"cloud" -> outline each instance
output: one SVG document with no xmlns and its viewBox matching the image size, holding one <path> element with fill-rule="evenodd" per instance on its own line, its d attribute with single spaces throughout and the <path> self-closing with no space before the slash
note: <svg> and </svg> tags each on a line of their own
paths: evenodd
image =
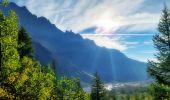
<svg viewBox="0 0 170 100">
<path fill-rule="evenodd" d="M 89 27 L 97 27 L 99 31 L 102 27 L 103 29 L 98 33 L 107 33 L 112 32 L 116 30 L 125 25 L 134 25 L 134 26 L 131 30 L 144 30 L 147 28 L 153 28 L 156 23 L 158 22 L 160 14 L 158 13 L 151 13 L 146 11 L 148 10 L 141 12 L 136 12 L 139 10 L 144 9 L 139 7 L 144 7 L 146 6 L 141 4 L 147 4 L 146 0 L 133 0 L 133 2 L 130 0 L 122 0 L 124 1 L 118 0 L 48 0 L 48 3 L 47 0 L 15 0 L 14 2 L 18 3 L 20 5 L 26 5 L 29 10 L 33 13 L 39 16 L 43 16 L 47 18 L 58 27 L 63 30 L 70 29 L 77 33 L 78 32 Z M 152 8 L 147 8 L 150 9 Z"/>
<path fill-rule="evenodd" d="M 137 41 L 133 42 L 127 42 L 124 44 L 132 45 L 136 45 L 141 43 L 139 42 L 135 42 Z"/>
<path fill-rule="evenodd" d="M 142 53 L 147 54 L 154 54 L 159 53 L 155 50 L 147 50 L 149 51 L 145 51 Z"/>
<path fill-rule="evenodd" d="M 99 46 L 108 48 L 113 49 L 113 48 L 121 51 L 124 51 L 129 48 L 128 47 L 127 45 L 120 42 L 121 38 L 116 37 L 112 37 L 105 35 L 107 36 L 102 35 L 104 36 L 97 35 L 99 36 L 95 35 L 91 35 L 85 34 L 87 35 L 81 35 L 84 37 L 82 38 L 94 40 L 95 43 Z"/>
<path fill-rule="evenodd" d="M 152 45 L 154 43 L 151 41 L 144 41 L 143 43 L 146 45 Z"/>
<path fill-rule="evenodd" d="M 92 34 L 88 33 L 84 33 L 80 35 L 86 35 L 99 36 L 152 36 L 154 35 L 149 33 L 149 34 L 146 33 L 145 35 L 144 33 L 140 34 L 137 33 L 133 34 L 135 33 L 129 34 L 131 33 L 118 34 Z"/>
<path fill-rule="evenodd" d="M 136 44 L 137 45 L 145 44 L 144 45 L 147 43 L 150 43 L 150 41 L 143 42 L 135 41 L 130 41 L 125 39 L 127 38 L 121 37 L 126 35 L 128 34 L 121 34 L 116 35 L 110 34 L 81 34 L 83 38 L 87 39 L 94 40 L 95 43 L 99 46 L 108 48 L 113 49 L 113 48 L 121 51 L 126 51 L 128 49 L 132 49 L 136 48 Z M 144 36 L 149 34 L 140 35 L 142 34 L 129 34 L 128 35 L 136 37 L 137 36 Z"/>
</svg>

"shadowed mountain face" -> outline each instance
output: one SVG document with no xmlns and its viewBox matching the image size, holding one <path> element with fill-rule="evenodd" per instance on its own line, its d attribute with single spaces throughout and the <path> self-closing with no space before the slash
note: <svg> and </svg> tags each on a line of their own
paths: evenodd
<svg viewBox="0 0 170 100">
<path fill-rule="evenodd" d="M 117 50 L 113 49 L 109 49 L 97 46 L 93 41 L 87 39 L 83 39 L 79 34 L 76 34 L 72 32 L 63 32 L 57 28 L 46 19 L 42 17 L 37 18 L 37 16 L 33 15 L 24 7 L 20 7 L 14 4 L 15 3 L 10 3 L 10 4 L 7 8 L 3 9 L 4 13 L 10 9 L 14 9 L 17 13 L 19 18 L 20 25 L 24 26 L 30 34 L 34 42 L 35 56 L 42 64 L 47 64 L 53 62 L 55 62 L 56 68 L 55 68 L 58 74 L 63 75 L 74 77 L 80 77 L 83 82 L 90 82 L 90 80 L 93 76 L 92 75 L 97 71 L 100 75 L 103 80 L 107 82 L 118 82 L 139 81 L 143 81 L 147 79 L 146 66 L 146 64 L 126 57 L 124 54 Z"/>
</svg>

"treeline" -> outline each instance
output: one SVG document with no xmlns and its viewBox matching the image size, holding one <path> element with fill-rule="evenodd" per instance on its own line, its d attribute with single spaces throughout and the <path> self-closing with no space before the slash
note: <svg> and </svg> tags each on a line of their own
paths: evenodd
<svg viewBox="0 0 170 100">
<path fill-rule="evenodd" d="M 115 88 L 108 92 L 108 95 L 107 93 L 108 100 L 153 100 L 153 99 L 151 95 L 148 91 L 149 91 L 149 87 L 147 86 L 125 86 L 123 87 Z"/>
</svg>

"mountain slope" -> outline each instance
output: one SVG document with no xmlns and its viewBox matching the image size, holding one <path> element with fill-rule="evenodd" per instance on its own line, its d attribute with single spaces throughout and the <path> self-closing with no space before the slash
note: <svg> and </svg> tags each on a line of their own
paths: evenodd
<svg viewBox="0 0 170 100">
<path fill-rule="evenodd" d="M 138 81 L 142 81 L 147 79 L 146 66 L 146 64 L 129 58 L 119 51 L 114 49 L 109 49 L 97 46 L 93 41 L 87 39 L 83 39 L 79 34 L 76 34 L 72 32 L 63 32 L 57 28 L 46 19 L 43 17 L 38 18 L 37 16 L 33 15 L 24 7 L 20 7 L 13 3 L 9 3 L 11 4 L 6 8 L 2 10 L 5 12 L 9 11 L 9 9 L 14 9 L 17 13 L 19 18 L 20 24 L 26 28 L 34 42 L 33 47 L 34 45 L 35 51 L 35 56 L 41 63 L 46 64 L 53 62 L 55 62 L 57 66 L 56 67 L 56 71 L 61 75 L 65 75 L 73 77 L 80 77 L 83 82 L 90 82 L 90 80 L 93 76 L 91 75 L 97 71 L 100 75 L 103 80 L 107 82 L 119 82 Z"/>
</svg>

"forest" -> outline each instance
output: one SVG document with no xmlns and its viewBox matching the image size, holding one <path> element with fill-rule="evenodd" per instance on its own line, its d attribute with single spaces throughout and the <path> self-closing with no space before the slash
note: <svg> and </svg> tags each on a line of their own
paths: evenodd
<svg viewBox="0 0 170 100">
<path fill-rule="evenodd" d="M 16 12 L 12 10 L 5 15 L 1 9 L 0 12 L 0 45 L 1 51 L 0 55 L 1 59 L 0 76 L 0 100 L 61 100 L 170 100 L 170 11 L 166 5 L 162 11 L 162 15 L 160 21 L 158 25 L 158 29 L 159 33 L 156 34 L 153 38 L 154 45 L 157 52 L 155 55 L 156 61 L 148 61 L 148 67 L 147 71 L 153 81 L 147 86 L 135 87 L 115 89 L 114 88 L 110 91 L 106 90 L 104 86 L 104 81 L 102 81 L 98 73 L 94 73 L 94 77 L 91 83 L 91 92 L 86 92 L 83 88 L 81 84 L 81 80 L 78 78 L 71 78 L 64 76 L 60 77 L 54 72 L 55 68 L 53 64 L 46 65 L 46 66 L 42 65 L 39 61 L 35 59 L 33 54 L 34 50 L 32 46 L 32 40 L 27 31 L 24 27 L 20 26 Z M 4 7 L 8 6 L 8 0 L 3 0 L 0 5 L 0 6 Z"/>
</svg>

